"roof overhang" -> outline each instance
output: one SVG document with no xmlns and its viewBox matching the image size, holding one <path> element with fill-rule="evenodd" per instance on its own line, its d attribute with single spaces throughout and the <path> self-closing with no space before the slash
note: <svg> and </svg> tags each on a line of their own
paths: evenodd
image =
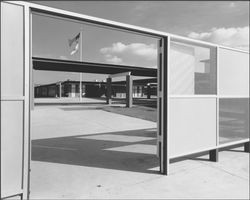
<svg viewBox="0 0 250 200">
<path fill-rule="evenodd" d="M 73 61 L 67 60 L 55 59 L 36 57 L 32 57 L 33 69 L 38 70 L 55 71 L 76 72 L 88 73 L 103 74 L 115 74 L 127 72 L 131 72 L 131 75 L 135 76 L 156 77 L 157 77 L 157 69 L 153 68 L 138 67 L 132 66 L 119 65 L 109 64 L 98 63 L 88 62 Z"/>
</svg>

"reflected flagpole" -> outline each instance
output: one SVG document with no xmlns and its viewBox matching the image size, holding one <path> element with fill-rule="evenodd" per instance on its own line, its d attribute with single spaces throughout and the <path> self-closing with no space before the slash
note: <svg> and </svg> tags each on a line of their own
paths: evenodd
<svg viewBox="0 0 250 200">
<path fill-rule="evenodd" d="M 70 55 L 74 55 L 75 53 L 79 51 L 80 57 L 79 55 L 80 61 L 81 62 L 83 62 L 83 29 L 82 27 L 80 31 L 73 39 L 69 39 L 69 45 L 71 48 L 74 43 L 75 45 L 73 51 L 71 51 Z M 79 101 L 82 101 L 82 74 L 80 71 L 79 75 L 80 77 L 79 86 Z"/>
<path fill-rule="evenodd" d="M 83 28 L 81 28 L 80 33 L 80 43 L 79 41 L 80 45 L 79 43 L 80 47 L 80 52 L 79 50 L 80 56 L 80 62 L 83 62 L 83 53 L 82 55 L 83 51 L 83 43 L 82 45 L 83 41 Z M 82 74 L 80 71 L 80 75 L 79 90 L 79 100 L 81 103 L 82 99 Z"/>
</svg>

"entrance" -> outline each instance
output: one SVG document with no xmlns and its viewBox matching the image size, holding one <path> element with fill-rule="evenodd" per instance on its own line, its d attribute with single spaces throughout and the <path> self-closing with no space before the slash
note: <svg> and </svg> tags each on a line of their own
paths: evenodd
<svg viewBox="0 0 250 200">
<path fill-rule="evenodd" d="M 83 197 L 91 191 L 98 196 L 97 187 L 103 187 L 112 190 L 113 185 L 118 185 L 122 182 L 130 185 L 137 180 L 138 173 L 152 174 L 159 173 L 159 161 L 157 155 L 157 68 L 148 66 L 152 64 L 157 65 L 157 50 L 158 40 L 145 36 L 122 32 L 101 27 L 95 27 L 91 24 L 78 23 L 70 21 L 64 22 L 64 18 L 53 18 L 49 15 L 43 16 L 35 12 L 32 17 L 33 53 L 32 62 L 34 71 L 33 72 L 34 110 L 31 111 L 32 130 L 31 135 L 31 177 L 30 182 L 31 198 L 64 198 Z M 75 25 L 73 37 L 78 35 L 78 31 L 82 28 L 79 44 L 80 48 L 72 57 L 61 51 L 56 49 L 49 50 L 67 40 L 61 39 L 56 30 L 69 30 Z M 104 38 L 98 40 L 98 45 L 102 44 L 100 56 L 104 53 L 104 59 L 102 63 L 97 63 L 98 55 L 88 55 L 88 52 L 96 52 L 89 43 L 96 46 L 92 38 L 100 38 Z M 116 64 L 105 57 L 109 55 L 114 57 L 113 52 L 116 48 L 128 48 L 119 57 L 124 62 L 120 64 Z M 132 52 L 137 49 L 142 50 L 151 50 L 155 56 L 154 60 L 148 60 L 149 64 L 144 61 L 145 57 Z M 41 49 L 48 54 L 56 56 L 49 58 L 40 53 Z M 52 41 L 45 44 L 46 39 L 43 35 L 50 35 Z M 127 181 L 126 176 L 131 173 L 136 175 Z M 43 23 L 46 24 L 47 29 L 42 31 Z M 112 39 L 108 45 L 104 42 L 110 40 L 112 34 Z M 139 66 L 132 66 L 132 61 Z M 59 51 L 62 55 L 58 59 Z M 43 176 L 39 173 L 43 171 Z"/>
<path fill-rule="evenodd" d="M 167 64 L 166 59 L 166 52 L 168 41 L 167 36 L 163 36 L 153 31 L 114 22 L 97 19 L 90 17 L 25 2 L 1 2 L 2 19 L 1 24 L 1 47 L 4 46 L 4 51 L 1 51 L 2 65 L 1 74 L 7 74 L 2 77 L 2 82 L 7 83 L 1 90 L 1 111 L 5 118 L 1 119 L 1 129 L 2 133 L 14 133 L 12 134 L 1 134 L 1 164 L 1 198 L 5 198 L 13 196 L 18 196 L 22 198 L 29 198 L 30 178 L 31 143 L 30 133 L 32 133 L 31 120 L 31 113 L 34 105 L 33 98 L 34 95 L 33 88 L 32 62 L 33 64 L 32 43 L 31 38 L 35 36 L 32 32 L 32 21 L 35 13 L 38 15 L 49 15 L 58 18 L 70 20 L 83 23 L 125 31 L 127 33 L 134 33 L 144 37 L 153 37 L 157 42 L 156 47 L 157 51 L 156 56 L 158 61 L 156 65 L 157 73 L 157 105 L 158 112 L 157 119 L 157 138 L 158 154 L 160 158 L 160 172 L 167 174 L 167 154 L 165 144 L 167 141 L 165 136 L 166 132 L 166 126 L 162 118 L 167 114 L 163 111 L 166 104 L 166 87 L 163 82 L 166 73 L 164 69 Z M 108 53 L 105 58 L 110 60 L 121 61 L 116 57 L 109 57 Z M 79 61 L 75 61 L 73 72 L 79 72 L 76 68 L 77 63 L 79 66 Z M 125 72 L 120 67 L 114 74 Z M 133 88 L 132 90 L 137 91 L 137 95 L 140 94 L 140 88 Z M 67 61 L 64 63 L 60 63 L 61 67 L 67 67 Z M 142 72 L 138 67 L 135 77 Z M 131 70 L 126 66 L 126 72 Z M 15 59 L 8 59 L 14 55 Z M 48 94 L 53 96 L 53 91 Z M 13 66 L 7 68 L 2 66 Z M 11 120 L 12 126 L 9 126 Z M 11 46 L 12 42 L 15 47 Z M 53 62 L 53 58 L 49 61 Z M 76 87 L 73 91 L 77 91 Z M 103 52 L 108 51 L 104 49 Z M 133 69 L 137 67 L 132 66 Z"/>
</svg>

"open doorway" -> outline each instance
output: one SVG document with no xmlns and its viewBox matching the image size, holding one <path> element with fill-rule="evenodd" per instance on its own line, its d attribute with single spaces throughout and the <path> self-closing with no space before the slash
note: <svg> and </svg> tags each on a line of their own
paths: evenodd
<svg viewBox="0 0 250 200">
<path fill-rule="evenodd" d="M 119 31 L 49 16 L 34 13 L 32 18 L 33 58 L 33 74 L 34 108 L 31 112 L 32 121 L 31 176 L 31 198 L 70 198 L 101 197 L 118 188 L 123 184 L 127 185 L 136 183 L 138 179 L 145 180 L 151 174 L 159 174 L 159 160 L 157 156 L 157 58 L 158 39 Z M 128 94 L 126 76 L 114 76 L 123 73 L 128 73 L 132 81 L 132 92 Z M 127 94 L 132 95 L 132 106 L 127 106 Z M 75 46 L 69 45 L 68 39 L 74 40 Z M 82 40 L 78 39 L 78 32 L 82 32 Z M 149 174 L 143 178 L 141 174 Z M 107 84 L 111 78 L 111 84 Z M 81 47 L 76 47 L 81 43 Z"/>
</svg>

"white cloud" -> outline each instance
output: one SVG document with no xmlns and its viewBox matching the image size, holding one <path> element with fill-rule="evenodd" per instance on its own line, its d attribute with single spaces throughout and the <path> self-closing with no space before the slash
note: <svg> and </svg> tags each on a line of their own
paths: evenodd
<svg viewBox="0 0 250 200">
<path fill-rule="evenodd" d="M 64 60 L 68 60 L 69 59 L 65 56 L 61 55 L 59 58 Z"/>
<path fill-rule="evenodd" d="M 219 44 L 227 46 L 230 46 L 235 48 L 239 48 L 245 50 L 249 50 L 249 26 L 244 26 L 246 27 L 241 27 L 221 28 L 214 28 L 210 30 L 212 31 L 200 33 L 192 32 L 188 35 L 188 37 L 200 40 L 202 40 Z"/>
<path fill-rule="evenodd" d="M 105 55 L 105 60 L 110 63 L 117 64 L 122 64 L 123 62 L 124 61 L 120 58 L 119 57 L 108 54 Z"/>
<path fill-rule="evenodd" d="M 111 54 L 119 54 L 130 53 L 139 56 L 144 57 L 148 60 L 152 60 L 156 59 L 157 51 L 157 50 L 154 44 L 146 45 L 148 44 L 140 43 L 133 43 L 126 45 L 120 42 L 116 42 L 118 43 L 113 43 L 111 47 L 107 47 L 100 49 L 101 53 L 106 54 L 106 53 Z"/>
<path fill-rule="evenodd" d="M 100 51 L 103 54 L 106 61 L 118 64 L 139 65 L 137 66 L 145 65 L 145 61 L 147 66 L 151 65 L 152 67 L 152 63 L 154 63 L 153 67 L 154 66 L 157 59 L 157 49 L 155 44 L 149 44 L 149 45 L 142 43 L 135 43 L 125 44 L 121 42 L 117 42 L 108 47 L 101 48 Z"/>
</svg>

